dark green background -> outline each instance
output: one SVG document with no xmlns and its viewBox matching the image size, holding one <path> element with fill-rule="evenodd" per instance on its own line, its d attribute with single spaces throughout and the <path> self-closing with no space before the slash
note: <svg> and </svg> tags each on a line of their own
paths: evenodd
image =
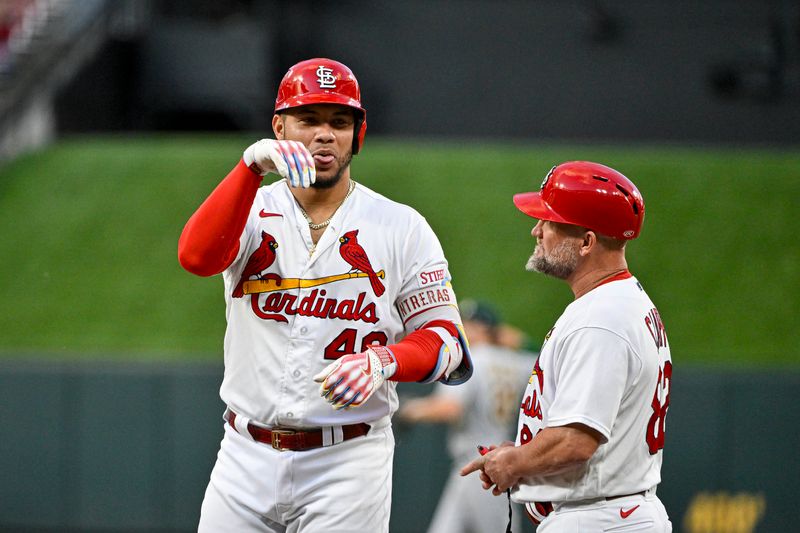
<svg viewBox="0 0 800 533">
<path fill-rule="evenodd" d="M 633 147 L 414 142 L 371 138 L 353 164 L 354 178 L 377 191 L 414 207 L 428 219 L 445 249 L 458 296 L 493 300 L 509 322 L 526 331 L 537 343 L 572 297 L 565 284 L 523 270 L 535 243 L 529 233 L 534 221 L 518 212 L 510 201 L 513 193 L 536 189 L 552 164 L 571 159 L 592 159 L 620 169 L 638 185 L 647 203 L 643 235 L 628 246 L 629 267 L 643 283 L 664 318 L 676 361 L 762 367 L 797 363 L 800 280 L 800 246 L 795 235 L 796 200 L 800 195 L 800 151 L 697 147 Z M 22 157 L 0 171 L 0 349 L 10 353 L 53 351 L 61 358 L 218 359 L 225 327 L 221 279 L 202 279 L 183 272 L 176 259 L 177 240 L 185 221 L 235 163 L 252 138 L 208 136 L 72 138 L 35 155 Z"/>
</svg>

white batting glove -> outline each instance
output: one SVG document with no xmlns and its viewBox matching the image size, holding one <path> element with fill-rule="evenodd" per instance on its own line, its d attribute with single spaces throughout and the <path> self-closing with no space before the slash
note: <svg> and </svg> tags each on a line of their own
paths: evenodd
<svg viewBox="0 0 800 533">
<path fill-rule="evenodd" d="M 320 395 L 328 401 L 336 409 L 341 409 L 359 406 L 366 402 L 381 385 L 395 373 L 397 366 L 395 356 L 388 347 L 376 345 L 361 353 L 345 355 L 329 365 L 314 377 L 314 381 L 321 383 L 320 390 Z"/>
<path fill-rule="evenodd" d="M 307 188 L 315 182 L 316 174 L 314 160 L 307 148 L 301 143 L 296 141 L 263 139 L 251 145 L 244 151 L 243 158 L 245 164 L 254 171 L 263 176 L 273 171 L 286 179 L 292 187 L 298 187 Z"/>
</svg>

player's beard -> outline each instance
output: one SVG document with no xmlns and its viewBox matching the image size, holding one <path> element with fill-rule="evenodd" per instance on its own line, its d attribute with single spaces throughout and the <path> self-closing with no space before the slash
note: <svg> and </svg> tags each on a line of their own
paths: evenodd
<svg viewBox="0 0 800 533">
<path fill-rule="evenodd" d="M 337 172 L 329 178 L 321 178 L 318 174 L 315 181 L 311 186 L 312 188 L 321 189 L 329 189 L 335 186 L 341 179 L 343 174 L 351 163 L 353 154 L 352 155 L 352 150 L 348 150 L 348 152 L 341 157 L 337 158 L 338 168 Z"/>
<path fill-rule="evenodd" d="M 534 252 L 530 257 L 526 265 L 526 270 L 537 272 L 552 276 L 559 279 L 566 279 L 572 275 L 577 268 L 579 256 L 578 251 L 580 244 L 569 239 L 561 242 L 548 254 L 540 244 L 536 246 Z"/>
</svg>

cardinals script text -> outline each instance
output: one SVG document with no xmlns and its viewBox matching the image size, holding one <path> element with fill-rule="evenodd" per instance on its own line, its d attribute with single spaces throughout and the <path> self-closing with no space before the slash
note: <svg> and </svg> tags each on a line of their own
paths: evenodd
<svg viewBox="0 0 800 533">
<path fill-rule="evenodd" d="M 374 302 L 365 302 L 366 292 L 360 292 L 355 299 L 344 299 L 326 298 L 327 291 L 323 289 L 313 289 L 309 295 L 299 300 L 297 295 L 285 292 L 274 292 L 265 296 L 263 303 L 259 302 L 259 294 L 251 294 L 251 307 L 256 316 L 265 320 L 273 320 L 286 323 L 289 315 L 311 316 L 326 319 L 337 319 L 353 321 L 361 321 L 374 324 L 379 320 Z"/>
</svg>

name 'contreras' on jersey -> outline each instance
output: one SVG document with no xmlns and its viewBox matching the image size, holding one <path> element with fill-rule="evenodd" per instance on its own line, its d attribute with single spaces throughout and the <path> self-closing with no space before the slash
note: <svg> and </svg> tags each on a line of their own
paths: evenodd
<svg viewBox="0 0 800 533">
<path fill-rule="evenodd" d="M 461 324 L 445 258 L 438 239 L 423 217 L 412 208 L 390 200 L 359 184 L 335 215 L 314 247 L 308 224 L 284 180 L 259 188 L 241 238 L 238 258 L 223 272 L 228 326 L 225 337 L 225 374 L 219 395 L 230 408 L 265 426 L 316 427 L 367 422 L 390 416 L 397 408 L 396 382 L 389 381 L 359 408 L 335 412 L 320 395 L 313 376 L 341 355 L 363 351 L 370 344 L 392 344 L 429 321 L 442 319 Z"/>
<path fill-rule="evenodd" d="M 671 356 L 664 327 L 657 310 L 634 276 L 599 286 L 570 304 L 547 335 L 522 400 L 516 445 L 523 445 L 532 440 L 543 428 L 579 422 L 601 433 L 603 441 L 585 467 L 569 474 L 530 478 L 511 493 L 515 501 L 565 502 L 637 493 L 655 487 L 660 481 L 665 422 L 668 407 L 672 370 Z"/>
</svg>

